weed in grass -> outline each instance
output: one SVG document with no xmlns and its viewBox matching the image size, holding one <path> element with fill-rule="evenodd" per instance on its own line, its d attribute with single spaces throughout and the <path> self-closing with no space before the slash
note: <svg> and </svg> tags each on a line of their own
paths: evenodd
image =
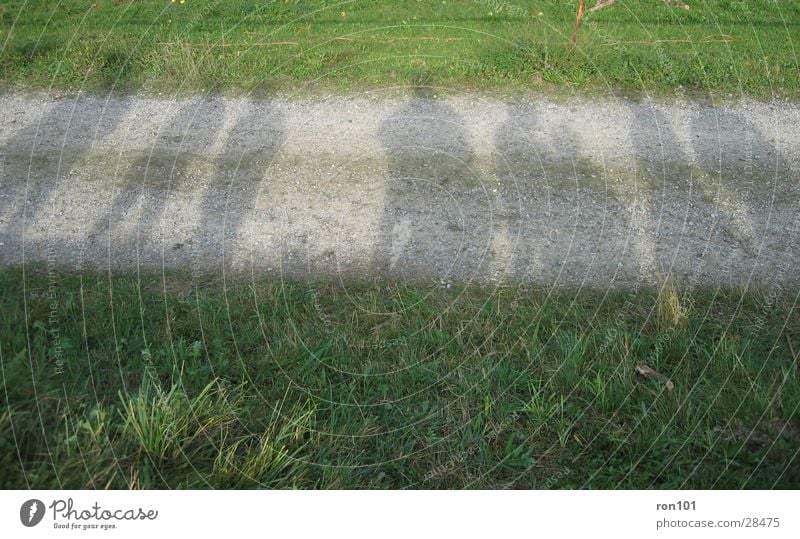
<svg viewBox="0 0 800 539">
<path fill-rule="evenodd" d="M 656 307 L 656 313 L 657 319 L 662 328 L 667 329 L 683 326 L 687 320 L 687 310 L 682 303 L 677 290 L 672 280 L 668 279 L 661 285 L 658 293 Z"/>
</svg>

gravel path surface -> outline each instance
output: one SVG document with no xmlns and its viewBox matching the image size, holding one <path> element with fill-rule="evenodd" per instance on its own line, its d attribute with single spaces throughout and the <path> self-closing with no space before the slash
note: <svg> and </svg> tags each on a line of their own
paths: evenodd
<svg viewBox="0 0 800 539">
<path fill-rule="evenodd" d="M 488 283 L 506 280 L 548 286 L 631 287 L 656 284 L 668 276 L 684 285 L 797 284 L 800 277 L 800 107 L 796 104 L 743 102 L 721 108 L 698 102 L 655 103 L 608 99 L 594 102 L 499 100 L 470 96 L 439 98 L 429 94 L 406 98 L 373 96 L 306 100 L 258 101 L 226 98 L 166 100 L 132 97 L 117 99 L 0 95 L 0 265 L 38 263 L 75 269 L 180 268 L 199 273 L 243 272 L 284 274 L 302 278 L 373 277 Z"/>
</svg>

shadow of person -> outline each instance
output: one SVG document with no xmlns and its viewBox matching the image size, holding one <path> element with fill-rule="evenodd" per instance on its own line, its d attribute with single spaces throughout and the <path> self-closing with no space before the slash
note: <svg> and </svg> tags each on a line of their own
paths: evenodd
<svg viewBox="0 0 800 539">
<path fill-rule="evenodd" d="M 662 286 L 666 278 L 678 278 L 681 282 L 689 276 L 692 259 L 688 252 L 690 248 L 684 244 L 686 237 L 681 231 L 691 205 L 685 196 L 690 192 L 690 173 L 688 159 L 668 118 L 658 105 L 645 98 L 629 104 L 631 121 L 629 138 L 632 155 L 632 181 L 637 192 L 638 204 L 630 211 L 640 232 L 640 240 L 646 237 L 649 248 L 643 256 L 643 266 L 652 279 L 653 286 Z"/>
<path fill-rule="evenodd" d="M 717 245 L 715 252 L 705 254 L 718 260 L 718 266 L 728 268 L 731 287 L 748 282 L 758 274 L 766 281 L 786 280 L 790 271 L 787 267 L 776 268 L 780 258 L 790 255 L 798 238 L 792 236 L 786 213 L 798 200 L 798 192 L 791 176 L 790 166 L 775 146 L 763 136 L 759 128 L 743 113 L 726 106 L 716 107 L 698 106 L 692 108 L 690 115 L 690 135 L 693 152 L 694 186 L 699 191 L 711 213 L 706 219 L 709 239 Z"/>
<path fill-rule="evenodd" d="M 211 268 L 222 268 L 223 272 L 231 267 L 234 252 L 238 250 L 237 244 L 241 243 L 242 226 L 254 212 L 265 172 L 270 166 L 286 140 L 286 126 L 281 111 L 270 102 L 245 100 L 234 110 L 235 118 L 234 123 L 227 135 L 224 146 L 216 157 L 211 181 L 205 190 L 201 210 L 206 227 L 200 232 L 196 241 L 197 247 L 207 260 L 206 264 Z"/>
<path fill-rule="evenodd" d="M 517 216 L 516 222 L 508 222 L 498 228 L 499 241 L 506 245 L 505 274 L 517 282 L 523 284 L 541 282 L 544 277 L 540 259 L 548 241 L 548 233 L 545 214 L 550 205 L 550 194 L 546 188 L 547 177 L 543 153 L 545 149 L 534 140 L 541 127 L 537 123 L 536 107 L 527 103 L 506 104 L 506 119 L 496 131 L 494 139 L 493 169 L 500 187 L 500 196 L 503 207 L 508 208 L 506 213 Z"/>
<path fill-rule="evenodd" d="M 202 187 L 203 177 L 207 172 L 207 162 L 224 121 L 224 103 L 218 99 L 197 99 L 183 106 L 158 132 L 148 153 L 133 161 L 122 185 L 114 192 L 107 217 L 96 224 L 91 237 L 98 242 L 102 239 L 106 242 L 109 264 L 113 267 L 133 263 L 154 263 L 165 251 L 164 238 L 178 226 L 188 226 L 171 219 L 168 228 L 164 218 L 169 202 L 175 198 L 189 200 L 198 186 Z M 115 225 L 122 227 L 122 222 L 129 221 L 135 219 L 136 229 L 128 234 L 115 234 Z"/>
<path fill-rule="evenodd" d="M 510 274 L 515 281 L 547 287 L 576 287 L 589 286 L 601 289 L 616 284 L 636 283 L 639 278 L 635 254 L 628 240 L 631 223 L 624 211 L 625 204 L 611 186 L 611 179 L 596 148 L 587 147 L 581 133 L 574 128 L 581 123 L 580 113 L 573 119 L 563 110 L 522 102 L 507 105 L 506 119 L 496 132 L 494 170 L 507 200 L 506 207 L 515 209 L 519 221 L 510 221 L 508 227 L 509 243 L 513 245 L 513 254 L 508 265 Z"/>
<path fill-rule="evenodd" d="M 652 218 L 650 235 L 654 240 L 655 260 L 660 282 L 668 278 L 680 284 L 691 285 L 706 279 L 702 252 L 710 248 L 710 231 L 714 231 L 713 223 L 706 223 L 705 207 L 692 200 L 694 185 L 692 160 L 677 133 L 674 118 L 668 117 L 665 106 L 653 102 L 648 98 L 631 105 L 631 131 L 630 138 L 638 183 L 651 195 Z"/>
<path fill-rule="evenodd" d="M 472 166 L 474 157 L 469 135 L 460 117 L 450 106 L 434 96 L 431 88 L 417 87 L 412 97 L 379 124 L 378 139 L 388 159 L 386 187 L 373 258 L 372 271 L 378 277 L 401 277 L 469 281 L 482 271 L 487 253 L 486 241 L 490 233 L 482 229 L 491 223 L 491 211 L 486 203 L 487 196 L 479 174 Z"/>
<path fill-rule="evenodd" d="M 16 132 L 9 138 L 0 151 L 3 160 L 2 173 L 3 196 L 0 200 L 0 215 L 4 215 L 6 233 L 13 235 L 12 242 L 22 239 L 31 226 L 57 226 L 59 221 L 58 215 L 48 215 L 48 209 L 56 206 L 54 198 L 60 185 L 69 177 L 91 152 L 100 150 L 126 116 L 132 102 L 130 99 L 110 99 L 90 97 L 57 101 L 38 118 Z"/>
</svg>

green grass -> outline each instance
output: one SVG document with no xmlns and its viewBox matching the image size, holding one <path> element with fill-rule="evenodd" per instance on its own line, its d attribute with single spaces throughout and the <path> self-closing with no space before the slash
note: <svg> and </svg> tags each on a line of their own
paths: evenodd
<svg viewBox="0 0 800 539">
<path fill-rule="evenodd" d="M 0 488 L 175 488 L 274 487 L 287 488 L 681 488 L 797 488 L 800 484 L 800 373 L 791 349 L 800 350 L 800 318 L 796 292 L 677 290 L 602 293 L 589 291 L 549 293 L 517 288 L 450 288 L 382 282 L 343 285 L 269 281 L 224 283 L 177 274 L 108 275 L 58 273 L 30 267 L 0 271 L 0 364 L 2 371 L 0 422 Z M 675 389 L 669 390 L 664 378 L 636 375 L 640 363 L 669 378 Z"/>
<path fill-rule="evenodd" d="M 352 92 L 392 86 L 435 85 L 454 91 L 581 93 L 617 91 L 663 94 L 713 92 L 724 96 L 797 97 L 800 86 L 797 39 L 800 22 L 800 3 L 769 0 L 691 0 L 692 10 L 672 9 L 654 0 L 627 0 L 586 18 L 576 50 L 569 43 L 576 3 L 571 0 L 533 2 L 514 0 L 387 0 L 335 1 L 287 0 L 259 3 L 242 0 L 186 0 L 184 4 L 153 0 L 50 1 L 16 0 L 2 2 L 0 12 L 0 88 L 100 92 L 111 91 L 258 93 Z"/>
</svg>

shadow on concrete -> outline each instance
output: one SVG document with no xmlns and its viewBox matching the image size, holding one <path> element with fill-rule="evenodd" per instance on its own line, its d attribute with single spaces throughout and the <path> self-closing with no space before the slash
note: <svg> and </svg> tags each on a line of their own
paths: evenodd
<svg viewBox="0 0 800 539">
<path fill-rule="evenodd" d="M 506 121 L 496 133 L 495 172 L 501 184 L 512 219 L 506 220 L 507 242 L 513 245 L 513 255 L 508 265 L 509 275 L 516 282 L 537 284 L 542 283 L 572 287 L 589 286 L 603 288 L 615 282 L 632 282 L 638 279 L 630 259 L 632 253 L 624 233 L 627 220 L 617 193 L 611 186 L 610 174 L 605 170 L 600 156 L 592 154 L 583 144 L 580 133 L 575 131 L 569 118 L 540 117 L 533 103 L 509 105 Z"/>
<path fill-rule="evenodd" d="M 428 88 L 420 87 L 415 90 L 415 95 L 379 124 L 378 138 L 388 158 L 388 172 L 383 207 L 378 226 L 378 234 L 373 257 L 372 272 L 376 275 L 428 277 L 442 281 L 452 280 L 469 281 L 486 269 L 492 217 L 491 206 L 481 175 L 473 165 L 474 157 L 469 134 L 463 125 L 462 119 L 451 107 L 434 97 Z"/>
<path fill-rule="evenodd" d="M 243 225 L 253 216 L 262 186 L 269 189 L 264 176 L 286 140 L 286 131 L 281 112 L 268 101 L 248 101 L 242 104 L 241 110 L 237 112 L 234 124 L 227 135 L 223 149 L 215 159 L 211 182 L 205 189 L 201 211 L 207 226 L 195 240 L 196 248 L 212 259 L 204 264 L 213 268 L 220 267 L 225 270 L 230 268 L 237 241 L 242 241 L 240 235 Z"/>
<path fill-rule="evenodd" d="M 777 252 L 792 248 L 797 239 L 787 236 L 788 230 L 775 230 L 770 222 L 772 213 L 781 206 L 790 206 L 798 201 L 796 188 L 792 185 L 790 166 L 774 145 L 761 134 L 760 130 L 742 115 L 724 108 L 695 106 L 690 113 L 690 132 L 695 168 L 693 184 L 711 210 L 711 215 L 704 216 L 710 239 L 720 246 L 715 252 L 703 253 L 706 257 L 721 259 L 720 263 L 732 267 L 736 264 L 752 267 L 758 263 L 758 252 L 767 244 L 774 244 L 776 239 L 782 238 L 783 248 L 776 244 Z M 737 276 L 730 275 L 730 285 L 738 285 L 750 280 L 750 271 L 743 267 Z"/>
<path fill-rule="evenodd" d="M 213 99 L 200 99 L 189 102 L 161 127 L 154 139 L 149 152 L 133 162 L 122 185 L 114 191 L 107 219 L 96 224 L 92 236 L 94 250 L 106 245 L 110 266 L 138 263 L 140 255 L 148 251 L 166 253 L 182 250 L 180 256 L 191 260 L 191 234 L 184 234 L 187 241 L 165 246 L 161 240 L 164 227 L 190 226 L 164 213 L 174 197 L 191 199 L 199 185 L 203 188 L 204 178 L 212 166 L 207 159 L 223 125 L 224 107 L 221 101 Z M 115 227 L 135 219 L 136 229 L 115 233 Z M 196 220 L 197 216 L 184 216 Z"/>
<path fill-rule="evenodd" d="M 0 200 L 0 214 L 5 216 L 5 229 L 10 235 L 23 237 L 33 222 L 45 222 L 55 226 L 58 222 L 58 215 L 48 215 L 48 210 L 54 212 L 57 205 L 58 186 L 80 166 L 82 161 L 100 144 L 112 134 L 126 115 L 131 103 L 129 99 L 78 98 L 74 100 L 59 100 L 46 110 L 40 118 L 16 132 L 3 146 L 1 152 L 3 159 L 3 196 Z M 85 143 L 87 133 L 91 134 L 91 143 Z"/>
</svg>

